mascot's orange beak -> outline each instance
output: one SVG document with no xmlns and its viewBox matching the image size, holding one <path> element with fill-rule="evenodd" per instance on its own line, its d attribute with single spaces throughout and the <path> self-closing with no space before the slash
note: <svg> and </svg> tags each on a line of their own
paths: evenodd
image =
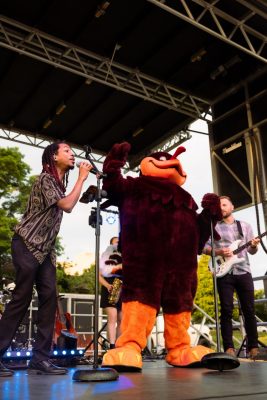
<svg viewBox="0 0 267 400">
<path fill-rule="evenodd" d="M 176 151 L 172 157 L 167 153 L 166 153 L 161 156 L 159 152 L 159 159 L 154 157 L 153 155 L 145 158 L 141 161 L 140 168 L 143 176 L 150 176 L 163 178 L 168 180 L 180 186 L 181 186 L 185 183 L 187 176 L 183 169 L 180 161 L 175 157 L 186 150 L 182 147 L 179 147 Z"/>
</svg>

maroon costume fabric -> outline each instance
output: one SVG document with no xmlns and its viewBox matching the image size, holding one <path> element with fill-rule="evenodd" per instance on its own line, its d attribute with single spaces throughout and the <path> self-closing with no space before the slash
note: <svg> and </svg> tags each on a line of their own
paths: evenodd
<svg viewBox="0 0 267 400">
<path fill-rule="evenodd" d="M 119 169 L 124 165 L 127 154 L 127 145 L 124 150 L 115 144 L 104 162 L 104 172 L 108 174 L 103 183 L 103 189 L 107 191 L 112 203 L 120 208 L 121 240 L 123 271 L 123 282 L 122 302 L 137 301 L 152 306 L 158 310 L 162 305 L 163 312 L 170 314 L 179 313 L 183 311 L 191 311 L 197 286 L 197 255 L 202 249 L 210 234 L 210 204 L 214 207 L 213 219 L 217 220 L 218 204 L 218 196 L 212 194 L 207 196 L 209 210 L 205 209 L 199 214 L 195 213 L 198 207 L 191 195 L 179 186 L 162 178 L 144 176 L 123 178 Z"/>
</svg>

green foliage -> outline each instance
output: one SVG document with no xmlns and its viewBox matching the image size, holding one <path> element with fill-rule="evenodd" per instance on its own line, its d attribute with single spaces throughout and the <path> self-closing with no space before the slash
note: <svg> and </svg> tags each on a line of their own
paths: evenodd
<svg viewBox="0 0 267 400">
<path fill-rule="evenodd" d="M 61 241 L 61 237 L 57 236 L 55 244 L 55 251 L 57 256 L 61 256 L 64 252 L 64 246 L 63 246 Z"/>
<path fill-rule="evenodd" d="M 20 185 L 19 190 L 14 190 L 10 196 L 5 196 L 5 202 L 4 200 L 2 205 L 4 210 L 6 210 L 8 215 L 11 216 L 15 216 L 15 215 L 19 216 L 23 214 L 27 206 L 29 196 L 31 189 L 32 186 L 37 177 L 38 176 L 32 175 L 34 176 L 26 177 L 24 181 L 20 183 Z"/>
<path fill-rule="evenodd" d="M 13 233 L 13 229 L 17 221 L 15 218 L 8 217 L 6 211 L 2 209 L 0 209 L 0 219 L 1 223 L 0 228 L 0 255 L 8 253 L 10 253 L 11 238 Z"/>
<path fill-rule="evenodd" d="M 0 219 L 0 260 L 1 276 L 5 266 L 10 264 L 11 257 L 10 254 L 11 239 L 13 234 L 13 229 L 17 222 L 16 214 L 20 214 L 21 208 L 22 194 L 28 186 L 27 176 L 30 172 L 30 168 L 27 164 L 23 162 L 23 156 L 17 148 L 0 148 L 0 198 L 1 202 Z"/>
<path fill-rule="evenodd" d="M 209 270 L 208 265 L 209 256 L 205 255 L 201 255 L 199 259 L 198 266 L 198 286 L 196 295 L 194 303 L 197 305 L 213 318 L 214 318 L 215 314 L 214 307 L 213 281 L 212 275 Z M 196 310 L 193 313 L 193 323 L 197 323 L 201 322 L 203 315 L 200 311 Z"/>
<path fill-rule="evenodd" d="M 65 270 L 66 266 L 66 263 L 57 263 L 57 284 L 59 292 L 68 293 L 74 293 L 95 294 L 95 265 L 92 264 L 89 268 L 84 270 L 83 274 L 79 275 L 78 274 L 72 275 L 67 274 Z"/>
<path fill-rule="evenodd" d="M 23 160 L 24 156 L 20 153 L 18 148 L 0 148 L 0 197 L 10 198 L 15 191 L 20 189 L 31 169 Z"/>
<path fill-rule="evenodd" d="M 208 264 L 210 256 L 204 255 L 204 254 L 200 256 L 198 264 L 198 287 L 194 303 L 197 305 L 213 318 L 215 318 L 215 305 L 214 301 L 213 278 L 211 273 L 209 270 Z M 193 323 L 198 323 L 202 321 L 203 315 L 200 311 L 196 310 L 193 313 Z M 238 320 L 238 310 L 239 309 L 235 308 L 233 314 L 233 319 Z M 219 299 L 218 297 L 219 313 L 220 311 L 220 306 Z"/>
<path fill-rule="evenodd" d="M 267 306 L 266 302 L 262 302 L 264 303 L 259 303 L 255 304 L 255 313 L 261 320 L 266 321 L 267 321 Z M 265 299 L 265 295 L 263 290 L 256 290 L 255 293 L 255 299 Z"/>
<path fill-rule="evenodd" d="M 6 211 L 0 208 L 0 279 L 4 276 L 13 280 L 14 276 L 14 271 L 11 260 L 11 240 L 13 233 L 13 229 L 17 221 L 16 218 L 8 217 Z"/>
</svg>

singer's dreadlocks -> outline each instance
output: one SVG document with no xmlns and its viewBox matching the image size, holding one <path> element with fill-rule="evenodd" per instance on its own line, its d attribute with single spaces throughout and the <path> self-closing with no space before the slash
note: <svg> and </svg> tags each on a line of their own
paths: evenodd
<svg viewBox="0 0 267 400">
<path fill-rule="evenodd" d="M 68 182 L 69 171 L 66 172 L 63 179 L 63 183 L 59 178 L 58 173 L 57 171 L 55 161 L 53 156 L 57 154 L 59 147 L 59 145 L 64 143 L 63 141 L 61 142 L 56 142 L 51 144 L 46 147 L 43 153 L 42 158 L 42 165 L 43 167 L 42 172 L 45 172 L 49 174 L 54 177 L 62 190 L 65 193 Z"/>
</svg>

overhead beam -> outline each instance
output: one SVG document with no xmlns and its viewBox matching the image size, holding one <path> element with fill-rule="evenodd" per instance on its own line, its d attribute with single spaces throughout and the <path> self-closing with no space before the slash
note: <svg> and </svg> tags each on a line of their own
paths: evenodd
<svg viewBox="0 0 267 400">
<path fill-rule="evenodd" d="M 153 4 L 181 19 L 189 23 L 211 35 L 239 49 L 261 61 L 267 64 L 267 58 L 264 54 L 264 49 L 266 50 L 267 37 L 265 35 L 249 25 L 251 18 L 257 14 L 267 22 L 267 15 L 246 1 L 242 0 L 237 0 L 243 7 L 247 7 L 247 11 L 241 21 L 219 8 L 220 5 L 219 0 L 214 0 L 210 2 L 202 0 L 182 0 L 178 2 L 184 7 L 179 11 L 172 7 L 167 5 L 165 0 L 163 3 L 162 0 L 147 0 L 148 2 Z M 193 2 L 202 8 L 201 12 L 197 15 L 190 11 Z M 203 17 L 207 15 L 208 14 L 212 22 L 212 26 L 203 21 Z M 223 22 L 227 22 L 227 33 Z M 256 49 L 254 42 L 256 38 L 258 44 Z M 241 41 L 236 38 L 240 35 L 242 39 Z"/>
<path fill-rule="evenodd" d="M 142 159 L 150 154 L 161 151 L 168 152 L 175 148 L 179 145 L 188 140 L 191 139 L 192 136 L 189 130 L 183 130 L 178 132 L 174 130 L 168 134 L 168 138 L 164 140 L 157 144 L 147 148 L 136 156 L 129 159 L 130 169 L 137 170 L 139 169 L 139 165 Z"/>
<path fill-rule="evenodd" d="M 152 76 L 147 75 L 141 72 L 137 69 L 130 68 L 85 49 L 81 48 L 40 31 L 0 15 L 0 46 L 64 70 L 78 75 L 85 78 L 85 83 L 89 84 L 93 81 L 127 93 L 171 110 L 188 116 L 194 119 L 206 119 L 201 114 L 209 109 L 209 103 L 205 100 L 179 89 L 175 86 L 159 80 Z"/>
<path fill-rule="evenodd" d="M 0 124 L 0 139 L 5 139 L 13 142 L 31 146 L 36 148 L 45 149 L 47 145 L 48 145 L 54 141 L 51 137 L 38 135 L 25 131 L 16 129 L 14 132 L 13 128 L 11 130 Z M 132 157 L 131 161 L 126 163 L 123 169 L 127 172 L 137 167 L 142 158 L 146 156 L 150 153 L 157 151 L 165 151 L 169 152 L 175 147 L 185 141 L 190 139 L 192 137 L 189 131 L 183 131 L 179 132 L 170 132 L 168 139 L 164 140 L 160 143 L 148 149 L 136 157 Z M 84 159 L 86 158 L 86 154 L 85 149 L 83 146 L 78 147 L 77 144 L 73 144 L 68 142 L 73 150 L 75 157 L 78 157 Z M 96 152 L 93 148 L 93 152 L 90 155 L 95 163 L 103 164 L 106 154 L 101 154 L 100 152 Z"/>
<path fill-rule="evenodd" d="M 44 149 L 50 144 L 55 140 L 48 136 L 36 134 L 31 133 L 27 131 L 12 128 L 8 129 L 3 125 L 0 124 L 0 139 L 5 139 L 17 143 L 27 145 L 38 148 Z M 81 145 L 80 147 L 75 144 L 68 142 L 72 148 L 75 156 L 80 158 L 85 159 L 85 150 Z M 99 163 L 103 163 L 105 156 L 104 154 L 96 153 L 94 152 L 92 156 L 94 162 Z"/>
</svg>

